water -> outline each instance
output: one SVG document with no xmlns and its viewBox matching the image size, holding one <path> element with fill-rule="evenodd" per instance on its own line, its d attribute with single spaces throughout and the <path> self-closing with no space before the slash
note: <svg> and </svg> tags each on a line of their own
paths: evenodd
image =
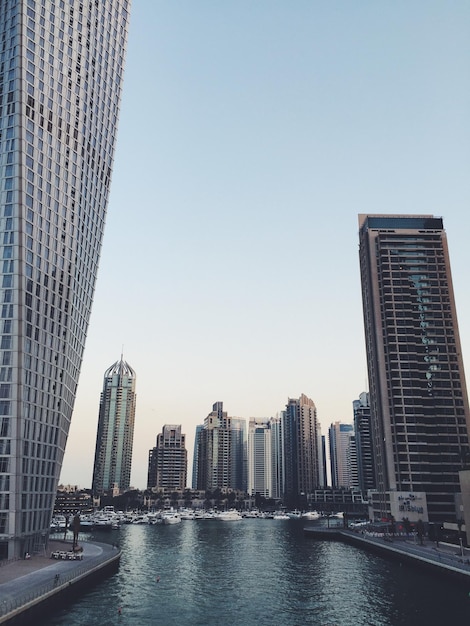
<svg viewBox="0 0 470 626">
<path fill-rule="evenodd" d="M 319 542 L 304 536 L 301 523 L 295 521 L 255 520 L 238 522 L 186 521 L 174 526 L 129 525 L 107 537 L 112 541 L 118 541 L 123 552 L 119 572 L 80 598 L 66 610 L 58 610 L 54 617 L 40 622 L 45 626 L 104 626 L 117 624 L 173 626 L 269 626 L 437 626 L 470 623 L 470 590 L 456 583 L 337 542 Z"/>
</svg>

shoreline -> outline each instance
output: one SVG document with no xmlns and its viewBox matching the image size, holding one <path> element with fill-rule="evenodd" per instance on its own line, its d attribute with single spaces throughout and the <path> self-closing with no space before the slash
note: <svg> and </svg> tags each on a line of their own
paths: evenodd
<svg viewBox="0 0 470 626">
<path fill-rule="evenodd" d="M 83 560 L 57 560 L 44 555 L 34 555 L 29 559 L 9 562 L 0 567 L 0 624 L 17 625 L 30 624 L 39 617 L 56 610 L 70 599 L 76 599 L 79 594 L 105 578 L 113 575 L 119 568 L 121 551 L 109 545 L 96 542 L 83 542 Z M 58 549 L 71 546 L 71 541 L 53 540 L 49 542 L 48 549 L 49 555 Z"/>
<path fill-rule="evenodd" d="M 308 526 L 304 528 L 304 534 L 318 540 L 329 541 L 341 541 L 388 558 L 426 569 L 469 585 L 470 581 L 470 558 L 468 550 L 452 544 L 441 543 L 440 546 L 430 542 L 425 542 L 421 545 L 406 537 L 398 537 L 394 538 L 387 536 L 377 537 L 342 528 L 330 528 Z"/>
</svg>

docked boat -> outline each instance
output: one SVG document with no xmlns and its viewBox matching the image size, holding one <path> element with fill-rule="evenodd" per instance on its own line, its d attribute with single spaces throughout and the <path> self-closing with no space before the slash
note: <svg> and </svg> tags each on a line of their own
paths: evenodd
<svg viewBox="0 0 470 626">
<path fill-rule="evenodd" d="M 297 510 L 289 511 L 285 514 L 287 515 L 289 519 L 301 519 L 302 515 L 301 511 Z"/>
<path fill-rule="evenodd" d="M 230 511 L 225 511 L 215 514 L 214 518 L 218 521 L 232 522 L 233 521 L 241 521 L 243 518 L 241 514 L 238 511 L 234 510 L 228 510 Z"/>
<path fill-rule="evenodd" d="M 171 525 L 181 523 L 181 516 L 179 513 L 172 511 L 167 511 L 161 515 L 162 523 L 165 525 Z"/>
<path fill-rule="evenodd" d="M 316 511 L 309 511 L 307 512 L 302 514 L 302 519 L 305 520 L 310 521 L 314 521 L 320 519 L 321 517 L 320 513 Z"/>
<path fill-rule="evenodd" d="M 278 512 L 273 515 L 273 519 L 276 520 L 289 520 L 290 518 L 286 513 Z"/>
</svg>

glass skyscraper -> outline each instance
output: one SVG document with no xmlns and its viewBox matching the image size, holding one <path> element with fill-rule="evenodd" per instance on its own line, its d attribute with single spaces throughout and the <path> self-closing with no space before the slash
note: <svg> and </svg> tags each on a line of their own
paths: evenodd
<svg viewBox="0 0 470 626">
<path fill-rule="evenodd" d="M 75 398 L 95 284 L 108 198 L 120 101 L 127 36 L 129 3 L 125 0 L 1 0 L 0 9 L 0 218 L 1 222 L 0 275 L 0 559 L 38 551 L 46 542 Z"/>
<path fill-rule="evenodd" d="M 459 490 L 459 470 L 467 468 L 470 460 L 468 432 L 470 417 L 451 275 L 448 247 L 442 219 L 429 215 L 359 215 L 360 259 L 366 346 L 370 392 L 371 429 L 377 490 L 384 494 L 381 515 L 387 515 L 387 492 L 425 493 L 430 522 L 456 521 L 455 495 Z"/>
<path fill-rule="evenodd" d="M 122 358 L 105 371 L 100 403 L 92 486 L 93 495 L 101 495 L 107 492 L 121 493 L 130 487 L 130 482 L 133 444 L 136 401 L 136 376 L 134 371 Z"/>
</svg>

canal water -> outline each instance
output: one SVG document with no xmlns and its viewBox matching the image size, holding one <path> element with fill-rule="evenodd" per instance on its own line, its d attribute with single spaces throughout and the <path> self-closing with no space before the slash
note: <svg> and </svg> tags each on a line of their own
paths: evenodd
<svg viewBox="0 0 470 626">
<path fill-rule="evenodd" d="M 240 522 L 187 521 L 171 526 L 128 525 L 105 536 L 111 542 L 119 542 L 122 554 L 119 572 L 92 589 L 67 608 L 58 609 L 53 617 L 41 621 L 41 625 L 56 626 L 158 625 L 163 626 L 300 626 L 447 626 L 470 623 L 470 589 L 456 583 L 337 542 L 323 542 L 304 536 L 301 523 L 293 520 L 286 521 L 253 519 Z M 103 542 L 104 533 L 94 537 Z"/>
</svg>

